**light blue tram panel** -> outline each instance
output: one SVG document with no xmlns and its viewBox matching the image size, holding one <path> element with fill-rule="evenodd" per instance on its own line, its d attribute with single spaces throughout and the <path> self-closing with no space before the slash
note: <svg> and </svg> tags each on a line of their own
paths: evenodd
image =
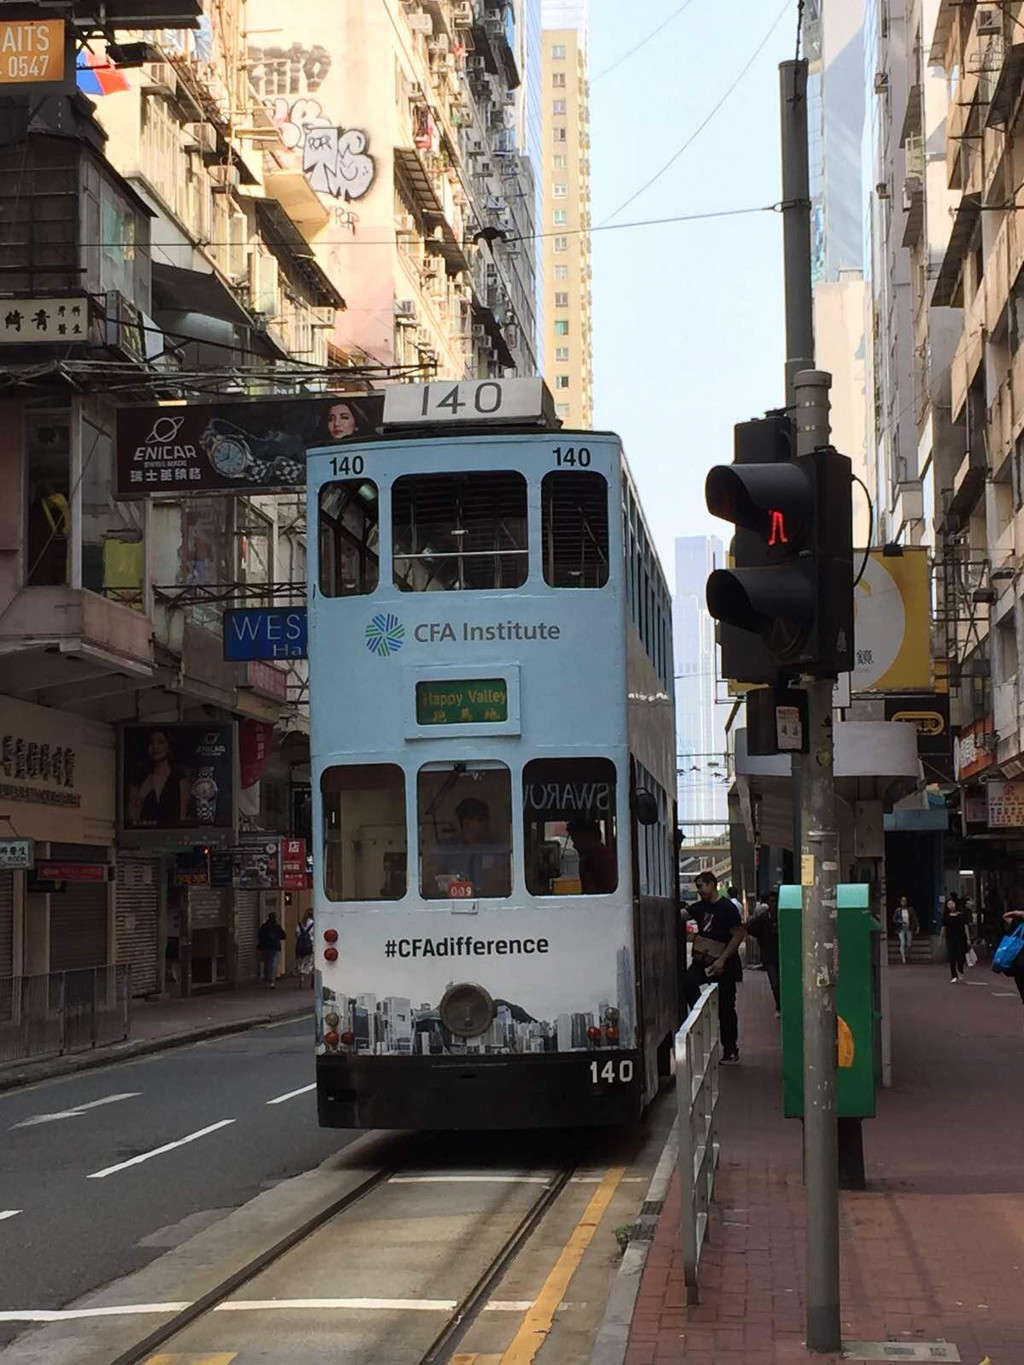
<svg viewBox="0 0 1024 1365">
<path fill-rule="evenodd" d="M 637 1116 L 655 1092 L 677 1022 L 678 918 L 674 847 L 675 758 L 669 597 L 616 436 L 558 430 L 542 380 L 512 380 L 397 386 L 387 391 L 382 434 L 309 454 L 309 649 L 317 954 L 317 1078 L 320 1121 L 342 1127 L 494 1127 L 621 1123 Z"/>
</svg>

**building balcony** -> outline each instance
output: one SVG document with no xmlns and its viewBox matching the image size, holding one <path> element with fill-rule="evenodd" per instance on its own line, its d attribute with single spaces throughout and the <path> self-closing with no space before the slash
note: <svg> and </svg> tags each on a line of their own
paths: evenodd
<svg viewBox="0 0 1024 1365">
<path fill-rule="evenodd" d="M 430 165 L 426 154 L 416 147 L 395 147 L 395 170 L 398 183 L 423 217 L 427 226 L 427 237 L 432 249 L 442 256 L 453 271 L 464 271 L 470 268 L 463 243 L 465 232 L 462 210 L 445 175 Z"/>
<path fill-rule="evenodd" d="M 959 419 L 964 409 L 967 393 L 976 375 L 984 357 L 984 337 L 979 328 L 973 332 L 966 326 L 954 354 L 951 366 L 951 420 L 955 422 Z"/>
</svg>

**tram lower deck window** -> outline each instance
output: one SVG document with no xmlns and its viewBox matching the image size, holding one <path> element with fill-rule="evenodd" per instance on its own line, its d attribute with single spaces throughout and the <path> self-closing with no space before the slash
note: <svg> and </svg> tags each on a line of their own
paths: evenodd
<svg viewBox="0 0 1024 1365">
<path fill-rule="evenodd" d="M 616 806 L 616 773 L 614 764 L 605 758 L 579 759 L 537 759 L 524 766 L 523 793 L 527 889 L 534 895 L 586 895 L 614 893 L 618 885 L 615 814 Z"/>
<path fill-rule="evenodd" d="M 548 473 L 542 481 L 542 536 L 544 581 L 552 587 L 601 588 L 607 583 L 609 574 L 609 531 L 607 483 L 603 475 L 595 471 L 577 470 L 559 470 Z"/>
<path fill-rule="evenodd" d="M 403 591 L 487 590 L 520 588 L 526 581 L 528 572 L 527 487 L 525 478 L 516 471 L 480 471 L 464 473 L 408 475 L 395 481 L 392 493 L 394 583 Z"/>
<path fill-rule="evenodd" d="M 475 763 L 431 763 L 420 769 L 417 782 L 421 893 L 424 899 L 467 899 L 510 896 L 512 881 L 511 850 L 511 782 L 509 769 L 496 761 Z"/>
<path fill-rule="evenodd" d="M 324 597 L 333 597 L 369 594 L 376 589 L 378 582 L 379 499 L 377 486 L 368 479 L 350 479 L 323 484 L 319 498 L 319 587 Z"/>
<path fill-rule="evenodd" d="M 404 772 L 397 765 L 340 765 L 325 769 L 321 776 L 323 818 L 325 894 L 331 901 L 397 901 L 405 895 L 407 888 L 407 844 Z"/>
</svg>

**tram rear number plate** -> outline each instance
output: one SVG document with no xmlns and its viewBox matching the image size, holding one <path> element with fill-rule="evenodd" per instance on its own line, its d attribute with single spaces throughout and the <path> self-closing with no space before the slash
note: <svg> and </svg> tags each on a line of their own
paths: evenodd
<svg viewBox="0 0 1024 1365">
<path fill-rule="evenodd" d="M 626 1058 L 617 1060 L 609 1060 L 603 1063 L 596 1060 L 590 1063 L 591 1082 L 595 1085 L 606 1084 L 627 1084 L 632 1081 L 634 1073 L 634 1064 L 632 1059 Z"/>
</svg>

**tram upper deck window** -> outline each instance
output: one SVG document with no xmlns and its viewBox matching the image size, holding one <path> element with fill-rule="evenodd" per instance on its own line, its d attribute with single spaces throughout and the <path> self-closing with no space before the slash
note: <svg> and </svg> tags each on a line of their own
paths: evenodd
<svg viewBox="0 0 1024 1365">
<path fill-rule="evenodd" d="M 321 593 L 326 597 L 365 595 L 376 590 L 379 574 L 379 499 L 377 486 L 369 479 L 350 479 L 323 484 L 319 498 L 319 584 Z"/>
<path fill-rule="evenodd" d="M 542 532 L 544 580 L 551 587 L 600 588 L 607 584 L 609 572 L 609 536 L 607 483 L 602 473 L 584 470 L 561 470 L 548 473 L 542 481 Z"/>
<path fill-rule="evenodd" d="M 514 471 L 478 471 L 462 473 L 409 475 L 396 480 L 392 492 L 392 508 L 394 552 L 393 565 L 394 583 L 403 591 L 490 590 L 520 588 L 528 574 L 527 487 L 524 476 Z"/>
<path fill-rule="evenodd" d="M 527 889 L 534 895 L 593 895 L 614 892 L 618 884 L 615 811 L 616 807 L 616 773 L 614 763 L 602 758 L 574 759 L 536 759 L 525 766 L 523 776 L 526 872 Z"/>
<path fill-rule="evenodd" d="M 507 897 L 511 894 L 511 778 L 507 766 L 496 762 L 471 763 L 434 763 L 423 766 L 418 775 L 418 810 L 421 893 L 424 899 Z"/>
<path fill-rule="evenodd" d="M 394 764 L 374 765 L 345 765 L 328 768 L 321 775 L 323 818 L 325 894 L 331 901 L 399 901 L 407 892 L 407 844 L 404 772 Z"/>
</svg>

